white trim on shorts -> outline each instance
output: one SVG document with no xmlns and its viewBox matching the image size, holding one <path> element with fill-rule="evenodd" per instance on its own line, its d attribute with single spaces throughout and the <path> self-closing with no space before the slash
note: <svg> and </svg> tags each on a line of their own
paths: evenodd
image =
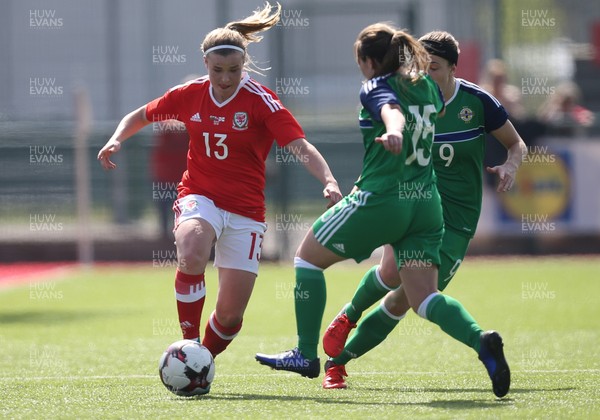
<svg viewBox="0 0 600 420">
<path fill-rule="evenodd" d="M 351 202 L 338 212 L 335 213 L 327 220 L 323 224 L 315 234 L 315 237 L 321 245 L 326 245 L 329 240 L 358 209 L 359 207 L 364 206 L 371 193 L 366 191 L 359 191 L 355 193 L 358 199 L 357 201 L 352 200 Z"/>
</svg>

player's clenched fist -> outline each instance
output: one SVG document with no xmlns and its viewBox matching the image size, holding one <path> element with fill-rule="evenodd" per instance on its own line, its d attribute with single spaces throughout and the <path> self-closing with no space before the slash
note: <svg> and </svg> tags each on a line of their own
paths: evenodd
<svg viewBox="0 0 600 420">
<path fill-rule="evenodd" d="M 393 154 L 400 154 L 402 150 L 402 146 L 403 138 L 401 133 L 385 133 L 380 137 L 376 137 L 375 142 L 382 144 L 385 149 Z"/>
</svg>

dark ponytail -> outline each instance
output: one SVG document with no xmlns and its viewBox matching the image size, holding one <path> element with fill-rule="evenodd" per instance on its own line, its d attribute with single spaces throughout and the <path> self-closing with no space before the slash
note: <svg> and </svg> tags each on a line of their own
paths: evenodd
<svg viewBox="0 0 600 420">
<path fill-rule="evenodd" d="M 405 30 L 398 30 L 389 24 L 385 23 L 377 23 L 367 27 L 361 31 L 355 43 L 355 48 L 356 56 L 363 60 L 369 57 L 375 62 L 375 76 L 379 76 L 400 71 L 413 80 L 416 80 L 421 72 L 426 72 L 430 61 L 429 55 L 423 46 Z"/>
</svg>

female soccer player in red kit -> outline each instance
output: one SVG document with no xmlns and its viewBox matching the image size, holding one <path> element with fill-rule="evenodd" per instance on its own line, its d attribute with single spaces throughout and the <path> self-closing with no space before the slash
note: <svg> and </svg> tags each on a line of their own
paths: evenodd
<svg viewBox="0 0 600 420">
<path fill-rule="evenodd" d="M 185 124 L 190 137 L 187 168 L 178 187 L 178 198 L 173 207 L 175 214 L 175 236 L 178 260 L 175 282 L 175 291 L 179 319 L 184 339 L 199 339 L 200 319 L 205 297 L 205 269 L 214 243 L 215 247 L 214 265 L 218 268 L 219 287 L 215 310 L 208 320 L 202 342 L 215 356 L 222 352 L 241 329 L 243 315 L 251 295 L 257 274 L 263 236 L 266 230 L 264 189 L 265 183 L 265 161 L 275 139 L 280 147 L 289 146 L 291 151 L 301 157 L 308 171 L 324 185 L 323 195 L 333 204 L 342 197 L 337 183 L 323 157 L 305 138 L 302 128 L 273 92 L 252 79 L 243 70 L 251 68 L 252 62 L 247 52 L 248 44 L 262 39 L 256 33 L 270 28 L 278 22 L 281 9 L 279 4 L 275 13 L 268 3 L 263 9 L 240 21 L 230 23 L 207 34 L 201 46 L 208 75 L 173 88 L 163 95 L 125 116 L 112 136 L 98 154 L 98 159 L 105 169 L 115 168 L 109 157 L 119 150 L 122 142 L 151 122 L 176 118 Z"/>
</svg>

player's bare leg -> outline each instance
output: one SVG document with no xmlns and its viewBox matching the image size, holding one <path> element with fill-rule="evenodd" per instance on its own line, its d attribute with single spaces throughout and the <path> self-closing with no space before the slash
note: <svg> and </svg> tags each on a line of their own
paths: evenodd
<svg viewBox="0 0 600 420">
<path fill-rule="evenodd" d="M 200 320 L 206 294 L 204 274 L 205 268 L 210 257 L 211 248 L 216 238 L 215 232 L 210 223 L 202 219 L 188 219 L 179 224 L 175 232 L 178 261 L 178 268 L 176 274 L 175 287 L 179 320 L 184 339 L 199 340 L 199 330 Z"/>
<path fill-rule="evenodd" d="M 175 232 L 175 241 L 177 249 L 178 263 L 178 268 L 181 272 L 192 275 L 203 274 L 211 254 L 211 249 L 216 239 L 216 235 L 214 230 L 210 223 L 203 219 L 188 219 L 179 224 Z"/>
</svg>

